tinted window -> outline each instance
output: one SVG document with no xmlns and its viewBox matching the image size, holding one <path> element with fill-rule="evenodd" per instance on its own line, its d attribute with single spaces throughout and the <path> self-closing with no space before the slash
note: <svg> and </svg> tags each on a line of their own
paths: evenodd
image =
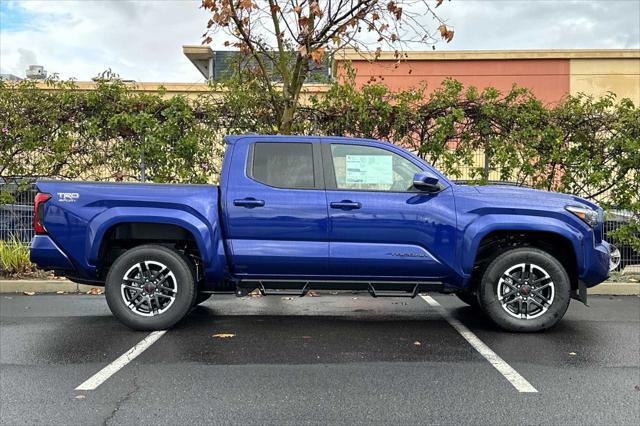
<svg viewBox="0 0 640 426">
<path fill-rule="evenodd" d="M 314 188 L 315 184 L 314 177 L 312 144 L 308 143 L 256 143 L 253 148 L 253 162 L 251 172 L 251 177 L 258 181 L 271 186 L 283 188 Z"/>
<path fill-rule="evenodd" d="M 332 144 L 331 149 L 337 188 L 342 189 L 380 191 L 393 191 L 398 192 L 413 191 L 413 176 L 422 170 L 410 161 L 390 151 L 375 147 L 354 145 Z"/>
</svg>

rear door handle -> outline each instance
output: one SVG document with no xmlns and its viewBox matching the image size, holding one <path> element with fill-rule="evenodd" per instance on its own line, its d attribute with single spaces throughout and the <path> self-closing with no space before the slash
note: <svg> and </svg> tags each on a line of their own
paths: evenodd
<svg viewBox="0 0 640 426">
<path fill-rule="evenodd" d="M 332 202 L 330 203 L 330 207 L 336 209 L 345 209 L 343 210 L 359 209 L 362 207 L 361 203 L 348 200 L 342 200 L 344 201 L 336 202 Z"/>
<path fill-rule="evenodd" d="M 234 205 L 236 206 L 249 208 L 262 207 L 266 204 L 263 200 L 258 200 L 254 198 L 246 198 L 244 199 L 238 199 L 234 200 Z"/>
</svg>

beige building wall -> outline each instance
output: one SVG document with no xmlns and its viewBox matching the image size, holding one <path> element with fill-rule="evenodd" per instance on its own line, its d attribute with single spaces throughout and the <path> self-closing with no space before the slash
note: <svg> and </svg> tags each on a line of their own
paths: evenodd
<svg viewBox="0 0 640 426">
<path fill-rule="evenodd" d="M 598 58 L 584 59 L 570 59 L 570 93 L 574 95 L 582 93 L 600 97 L 611 91 L 617 95 L 617 99 L 628 98 L 632 100 L 636 106 L 640 105 L 640 55 L 634 58 L 602 59 Z"/>
<path fill-rule="evenodd" d="M 189 99 L 195 99 L 203 95 L 213 96 L 215 98 L 221 97 L 223 92 L 220 90 L 215 90 L 206 83 L 183 83 L 127 82 L 125 83 L 133 92 L 142 93 L 158 94 L 162 90 L 164 90 L 163 98 L 169 98 L 175 96 L 183 96 Z M 311 96 L 318 96 L 327 92 L 329 88 L 329 84 L 304 84 L 300 98 L 302 104 L 309 104 Z M 78 91 L 86 91 L 95 90 L 97 83 L 92 81 L 80 81 L 75 83 Z M 45 91 L 58 90 L 50 86 L 45 82 L 37 82 L 37 87 Z"/>
</svg>

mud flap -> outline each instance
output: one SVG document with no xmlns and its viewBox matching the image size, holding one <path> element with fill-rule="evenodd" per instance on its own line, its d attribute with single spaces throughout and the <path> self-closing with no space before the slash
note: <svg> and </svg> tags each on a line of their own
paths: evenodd
<svg viewBox="0 0 640 426">
<path fill-rule="evenodd" d="M 572 289 L 571 294 L 571 298 L 577 300 L 581 302 L 586 306 L 589 306 L 587 302 L 587 288 L 585 283 L 579 280 L 578 282 L 578 286 L 576 289 Z"/>
</svg>

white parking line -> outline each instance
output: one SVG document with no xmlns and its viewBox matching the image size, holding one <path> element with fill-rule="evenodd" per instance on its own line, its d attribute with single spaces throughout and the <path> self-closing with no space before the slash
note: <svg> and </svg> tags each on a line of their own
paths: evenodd
<svg viewBox="0 0 640 426">
<path fill-rule="evenodd" d="M 437 301 L 430 296 L 426 295 L 420 295 L 430 306 L 435 307 L 446 321 L 475 349 L 499 372 L 520 392 L 525 393 L 537 393 L 538 391 L 523 377 L 483 342 L 471 331 L 457 319 L 452 317 Z"/>
<path fill-rule="evenodd" d="M 78 386 L 75 390 L 81 390 L 85 391 L 90 390 L 94 390 L 109 378 L 141 354 L 148 348 L 165 334 L 166 330 L 161 331 L 154 331 L 114 361 L 105 367 L 97 373 Z"/>
</svg>

